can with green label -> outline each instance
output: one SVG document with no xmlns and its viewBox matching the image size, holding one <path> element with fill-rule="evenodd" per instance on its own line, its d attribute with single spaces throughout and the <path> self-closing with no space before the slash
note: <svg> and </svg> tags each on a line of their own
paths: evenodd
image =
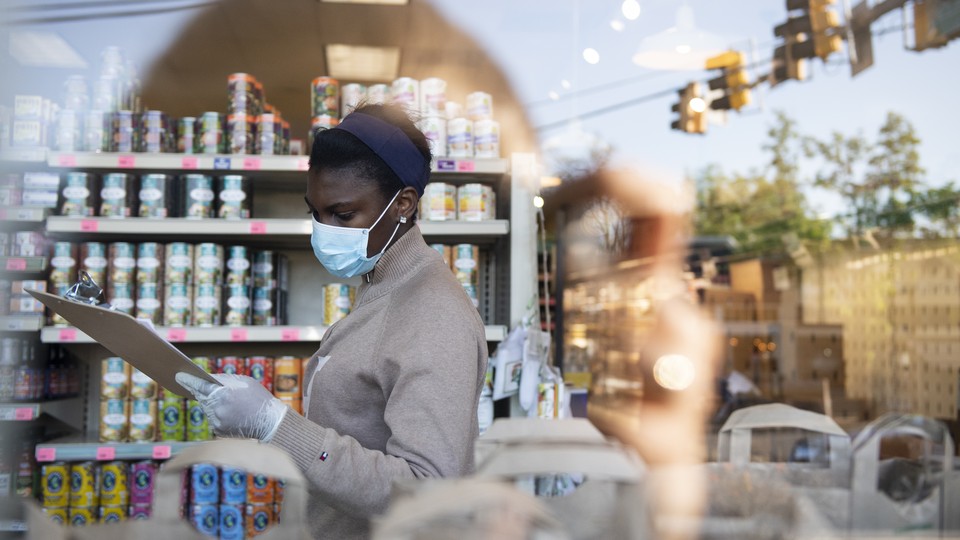
<svg viewBox="0 0 960 540">
<path fill-rule="evenodd" d="M 195 400 L 187 400 L 187 412 L 186 441 L 206 441 L 211 439 L 212 435 L 207 416 L 205 415 L 199 402 Z"/>
<path fill-rule="evenodd" d="M 166 391 L 164 398 L 160 400 L 160 416 L 159 437 L 161 441 L 181 441 L 185 440 L 185 400 Z"/>
</svg>

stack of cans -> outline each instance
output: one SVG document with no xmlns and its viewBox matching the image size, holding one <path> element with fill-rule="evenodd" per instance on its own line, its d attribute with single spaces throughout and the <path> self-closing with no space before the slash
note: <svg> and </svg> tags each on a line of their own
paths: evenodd
<svg viewBox="0 0 960 540">
<path fill-rule="evenodd" d="M 136 272 L 136 285 L 137 289 L 135 314 L 137 318 L 150 320 L 154 325 L 160 325 L 163 319 L 162 297 L 165 265 L 165 245 L 155 242 L 145 242 L 137 245 Z"/>
<path fill-rule="evenodd" d="M 257 138 L 257 119 L 263 112 L 264 97 L 262 84 L 253 76 L 245 73 L 234 73 L 228 77 L 228 111 L 226 120 L 227 134 L 227 147 L 230 154 L 256 154 Z"/>
<path fill-rule="evenodd" d="M 106 287 L 108 260 L 107 244 L 99 242 L 84 242 L 80 244 L 79 251 L 80 269 L 88 273 L 92 280 L 100 287 Z"/>
<path fill-rule="evenodd" d="M 473 303 L 475 307 L 479 307 L 478 284 L 479 286 L 479 246 L 468 244 L 453 245 L 451 258 L 452 264 L 452 268 L 458 280 Z"/>
<path fill-rule="evenodd" d="M 226 262 L 225 287 L 224 295 L 225 299 L 223 308 L 225 325 L 238 326 L 250 325 L 252 321 L 251 299 L 252 291 L 252 276 L 249 249 L 245 246 L 231 246 L 227 247 Z"/>
<path fill-rule="evenodd" d="M 100 441 L 105 442 L 151 442 L 157 439 L 158 413 L 158 385 L 146 375 L 117 357 L 110 357 L 101 362 L 101 398 Z"/>
<path fill-rule="evenodd" d="M 151 515 L 158 467 L 154 461 L 117 461 L 99 462 L 87 461 L 68 463 L 60 461 L 44 465 L 42 469 L 42 509 L 54 522 L 79 526 L 96 523 L 114 523 L 132 519 L 146 519 Z"/>
<path fill-rule="evenodd" d="M 202 409 L 199 402 L 193 399 L 187 399 L 185 407 L 185 440 L 190 441 L 205 441 L 213 438 L 213 433 L 208 420 Z M 195 357 L 190 360 L 196 365 L 208 373 L 214 373 L 216 364 L 213 359 L 206 357 Z"/>
<path fill-rule="evenodd" d="M 69 242 L 54 242 L 52 246 L 52 256 L 50 260 L 49 288 L 50 293 L 62 297 L 78 279 L 78 266 L 79 248 L 78 244 Z M 59 326 L 65 326 L 69 324 L 58 314 L 51 312 L 50 323 Z"/>
<path fill-rule="evenodd" d="M 187 508 L 186 514 L 195 528 L 202 534 L 227 540 L 232 539 L 252 538 L 262 534 L 278 521 L 283 499 L 283 482 L 266 476 L 249 473 L 243 470 L 229 467 L 219 468 L 210 464 L 198 464 L 191 468 L 189 489 L 185 501 Z"/>
<path fill-rule="evenodd" d="M 203 327 L 218 326 L 222 323 L 221 312 L 224 271 L 225 250 L 223 246 L 210 243 L 202 243 L 195 246 L 195 253 L 193 275 L 194 282 L 193 313 L 193 325 Z"/>
<path fill-rule="evenodd" d="M 339 124 L 340 117 L 340 82 L 332 77 L 317 77 L 311 81 L 311 122 L 312 130 L 332 128 Z"/>
<path fill-rule="evenodd" d="M 185 399 L 164 388 L 159 388 L 158 414 L 159 418 L 158 435 L 158 440 L 165 441 L 204 441 L 212 439 L 213 434 L 208 421 L 198 401 L 190 399 Z M 213 373 L 215 366 L 214 361 L 208 357 L 195 357 L 190 360 L 205 371 Z"/>
<path fill-rule="evenodd" d="M 106 296 L 107 300 L 115 310 L 132 315 L 135 309 L 135 285 L 137 250 L 135 244 L 124 242 L 109 243 L 108 255 L 108 277 L 106 283 Z M 102 287 L 104 282 L 98 282 Z"/>
<path fill-rule="evenodd" d="M 164 282 L 164 292 L 163 299 L 164 313 L 163 324 L 167 326 L 189 326 L 192 322 L 193 287 L 192 283 L 194 262 L 194 246 L 183 242 L 176 242 L 165 245 Z"/>
<path fill-rule="evenodd" d="M 271 326 L 286 324 L 286 303 L 288 271 L 286 257 L 274 251 L 266 250 L 255 252 L 252 268 L 253 290 L 252 317 L 253 326 Z"/>
</svg>

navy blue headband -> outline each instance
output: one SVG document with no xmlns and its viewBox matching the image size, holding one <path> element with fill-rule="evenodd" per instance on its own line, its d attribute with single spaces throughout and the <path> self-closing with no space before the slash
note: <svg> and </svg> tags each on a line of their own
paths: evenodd
<svg viewBox="0 0 960 540">
<path fill-rule="evenodd" d="M 421 197 L 429 178 L 429 168 L 424 162 L 423 156 L 406 134 L 399 128 L 371 115 L 354 112 L 349 114 L 334 128 L 346 131 L 354 135 L 382 159 L 399 178 L 404 185 L 415 188 Z"/>
</svg>

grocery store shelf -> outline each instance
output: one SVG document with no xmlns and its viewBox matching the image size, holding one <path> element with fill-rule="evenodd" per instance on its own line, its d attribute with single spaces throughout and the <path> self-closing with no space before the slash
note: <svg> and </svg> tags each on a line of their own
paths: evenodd
<svg viewBox="0 0 960 540">
<path fill-rule="evenodd" d="M 37 462 L 64 461 L 129 460 L 166 459 L 188 448 L 203 443 L 199 442 L 176 442 L 172 441 L 154 442 L 120 443 L 106 443 L 83 437 L 69 437 L 38 444 L 35 449 Z"/>
<path fill-rule="evenodd" d="M 50 212 L 50 208 L 14 207 L 0 207 L 0 221 L 4 221 L 11 226 L 19 227 L 29 223 L 42 223 Z"/>
<path fill-rule="evenodd" d="M 419 226 L 424 237 L 469 237 L 473 236 L 484 237 L 503 236 L 509 234 L 509 220 L 489 220 L 476 222 L 458 221 L 420 221 Z"/>
<path fill-rule="evenodd" d="M 47 259 L 44 257 L 21 257 L 9 256 L 7 257 L 0 257 L 0 268 L 8 273 L 19 273 L 32 274 L 44 272 L 47 268 Z"/>
<path fill-rule="evenodd" d="M 14 331 L 35 332 L 39 330 L 43 327 L 44 319 L 42 316 L 21 315 L 21 316 L 14 315 L 10 316 L 4 316 L 0 317 L 0 331 Z"/>
<path fill-rule="evenodd" d="M 219 171 L 246 172 L 299 172 L 309 170 L 309 156 L 177 154 L 118 153 L 72 153 L 51 152 L 45 157 L 49 167 L 77 169 L 113 169 L 215 172 Z M 501 175 L 507 172 L 507 159 L 478 159 L 442 158 L 435 161 L 432 168 L 435 173 L 470 176 L 481 175 Z"/>
<path fill-rule="evenodd" d="M 33 148 L 7 148 L 0 152 L 0 161 L 13 162 L 43 162 L 47 160 L 47 148 L 43 147 L 35 147 Z"/>
<path fill-rule="evenodd" d="M 62 416 L 61 412 L 81 406 L 81 402 L 80 398 L 67 398 L 65 399 L 52 400 L 41 402 L 8 402 L 0 403 L 0 421 L 32 421 L 38 419 L 42 413 L 48 413 L 56 417 Z"/>
</svg>

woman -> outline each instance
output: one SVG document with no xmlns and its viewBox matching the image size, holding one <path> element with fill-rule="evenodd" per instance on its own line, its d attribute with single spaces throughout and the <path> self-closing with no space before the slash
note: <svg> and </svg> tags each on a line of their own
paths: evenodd
<svg viewBox="0 0 960 540">
<path fill-rule="evenodd" d="M 309 522 L 314 537 L 347 538 L 370 536 L 370 518 L 386 510 L 392 483 L 396 480 L 463 475 L 473 472 L 473 442 L 478 432 L 477 407 L 486 367 L 487 349 L 483 325 L 474 306 L 438 253 L 427 246 L 415 222 L 418 201 L 429 178 L 431 154 L 425 137 L 399 108 L 369 104 L 346 116 L 338 127 L 317 133 L 312 149 L 306 203 L 313 220 L 312 246 L 319 262 L 337 277 L 363 276 L 351 314 L 328 330 L 305 371 L 304 417 L 289 409 L 250 377 L 215 375 L 221 387 L 181 372 L 176 379 L 197 397 L 219 436 L 255 438 L 286 450 L 303 471 L 310 485 Z"/>
</svg>

